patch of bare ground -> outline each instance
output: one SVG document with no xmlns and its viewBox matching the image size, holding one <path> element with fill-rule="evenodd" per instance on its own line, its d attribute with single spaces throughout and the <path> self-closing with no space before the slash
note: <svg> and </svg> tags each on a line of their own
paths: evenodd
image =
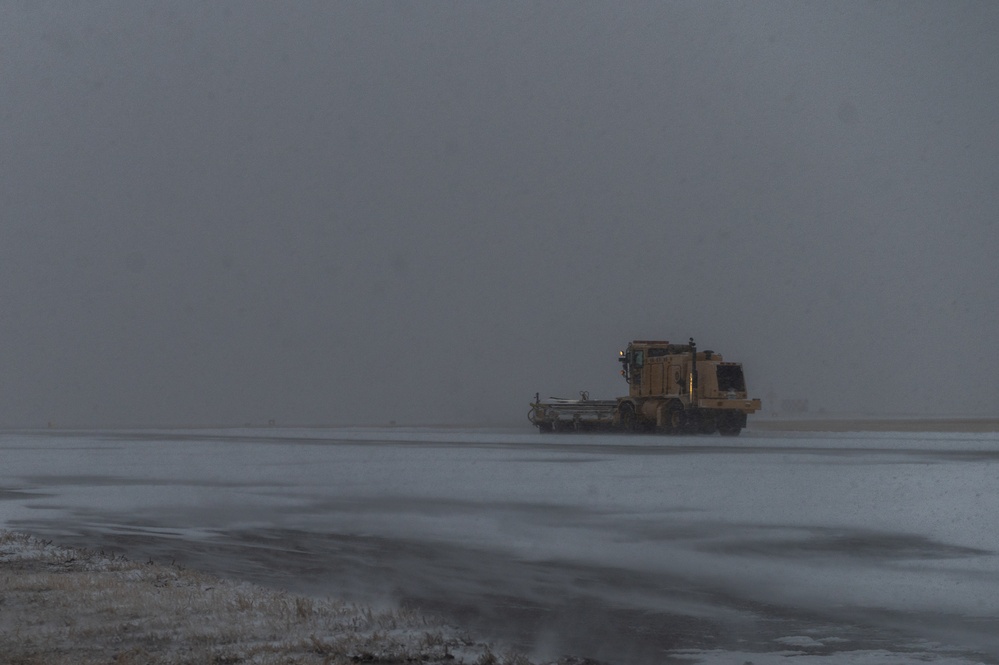
<svg viewBox="0 0 999 665">
<path fill-rule="evenodd" d="M 379 611 L 331 600 L 292 595 L 171 566 L 134 562 L 92 551 L 59 547 L 23 534 L 0 530 L 0 662 L 14 665 L 161 664 L 230 664 L 475 663 L 479 665 L 531 665 L 525 656 L 515 653 L 494 653 L 490 645 L 472 640 L 457 630 L 409 610 Z"/>
</svg>

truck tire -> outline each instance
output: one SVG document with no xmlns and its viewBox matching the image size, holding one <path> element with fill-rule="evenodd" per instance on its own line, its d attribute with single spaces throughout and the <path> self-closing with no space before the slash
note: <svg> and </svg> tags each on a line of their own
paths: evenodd
<svg viewBox="0 0 999 665">
<path fill-rule="evenodd" d="M 722 436 L 737 436 L 746 424 L 746 415 L 737 411 L 728 411 L 719 415 L 717 420 L 718 430 Z"/>
<path fill-rule="evenodd" d="M 660 427 L 660 432 L 669 435 L 675 435 L 680 434 L 684 431 L 686 419 L 682 403 L 675 399 L 670 400 L 659 407 L 661 412 L 660 417 L 656 419 L 663 424 Z"/>
<path fill-rule="evenodd" d="M 619 415 L 621 430 L 625 432 L 632 433 L 638 431 L 638 422 L 634 407 L 631 403 L 622 403 L 619 408 Z"/>
</svg>

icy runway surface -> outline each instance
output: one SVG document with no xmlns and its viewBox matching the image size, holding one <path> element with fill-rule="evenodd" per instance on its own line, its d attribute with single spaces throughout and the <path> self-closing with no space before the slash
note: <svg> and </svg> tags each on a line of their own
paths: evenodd
<svg viewBox="0 0 999 665">
<path fill-rule="evenodd" d="M 740 438 L 530 434 L 522 430 L 382 429 L 271 429 L 119 432 L 9 432 L 0 434 L 0 525 L 73 545 L 113 549 L 134 559 L 151 558 L 296 591 L 375 603 L 397 603 L 427 609 L 542 659 L 568 654 L 616 663 L 706 662 L 903 662 L 909 657 L 936 663 L 999 662 L 999 444 L 997 434 L 891 433 L 783 434 L 744 432 Z"/>
</svg>

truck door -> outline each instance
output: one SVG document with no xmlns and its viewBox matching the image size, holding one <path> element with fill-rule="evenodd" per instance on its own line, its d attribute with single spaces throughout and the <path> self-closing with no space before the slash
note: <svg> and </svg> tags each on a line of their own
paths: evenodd
<svg viewBox="0 0 999 665">
<path fill-rule="evenodd" d="M 648 349 L 646 359 L 647 365 L 646 372 L 648 375 L 648 395 L 661 395 L 670 393 L 670 382 L 669 365 L 670 359 L 668 347 L 662 346 L 657 346 Z"/>
</svg>

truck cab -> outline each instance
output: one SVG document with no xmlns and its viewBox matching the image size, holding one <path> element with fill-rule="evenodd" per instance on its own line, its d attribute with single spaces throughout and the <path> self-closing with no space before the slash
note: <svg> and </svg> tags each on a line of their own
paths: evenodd
<svg viewBox="0 0 999 665">
<path fill-rule="evenodd" d="M 725 361 L 722 355 L 710 350 L 698 351 L 692 338 L 687 344 L 675 344 L 668 341 L 650 340 L 634 340 L 620 354 L 621 372 L 629 386 L 629 396 L 619 399 L 625 422 L 632 418 L 638 424 L 669 433 L 690 432 L 736 434 L 746 425 L 746 415 L 761 409 L 760 399 L 749 399 L 742 364 Z"/>
</svg>

